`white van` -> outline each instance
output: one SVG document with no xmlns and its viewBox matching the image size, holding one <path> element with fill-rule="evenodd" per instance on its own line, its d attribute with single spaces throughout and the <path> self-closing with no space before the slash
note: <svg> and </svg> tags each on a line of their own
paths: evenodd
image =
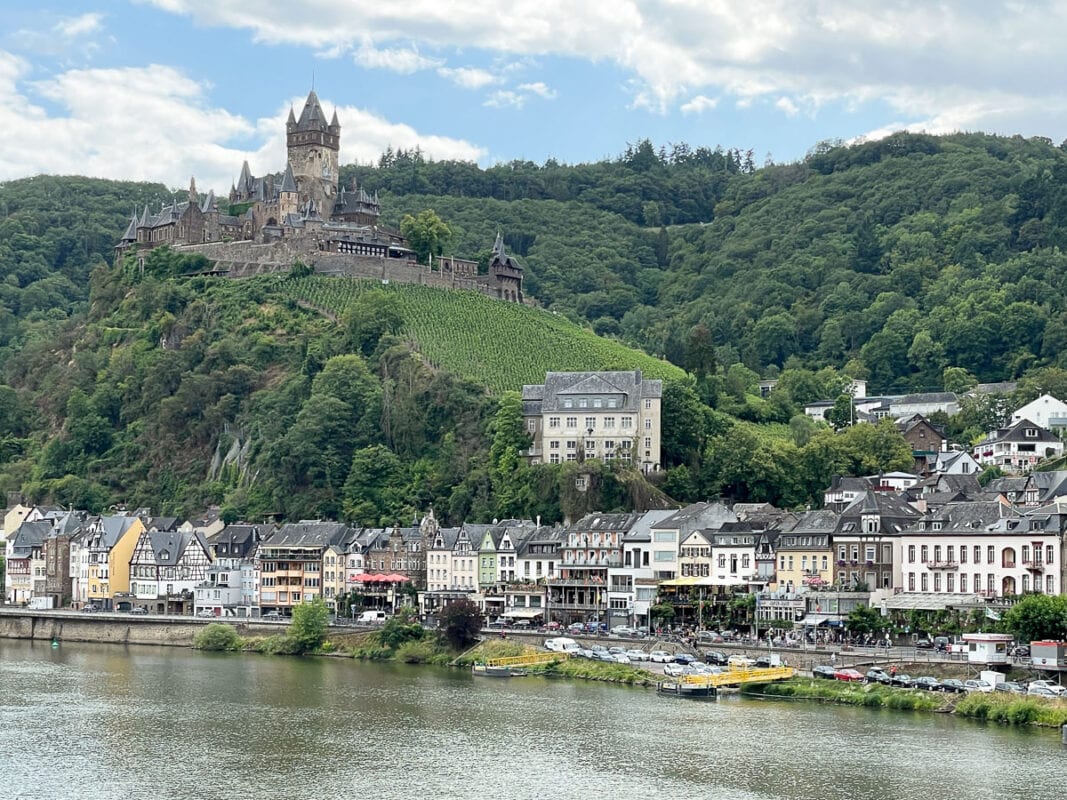
<svg viewBox="0 0 1067 800">
<path fill-rule="evenodd" d="M 571 654 L 578 652 L 581 648 L 579 644 L 573 639 L 566 637 L 558 637 L 544 641 L 546 649 L 556 652 L 561 652 Z"/>
<path fill-rule="evenodd" d="M 386 622 L 387 616 L 385 612 L 380 610 L 369 610 L 367 611 L 363 611 L 357 619 L 357 623 L 362 624 L 380 624 Z"/>
</svg>

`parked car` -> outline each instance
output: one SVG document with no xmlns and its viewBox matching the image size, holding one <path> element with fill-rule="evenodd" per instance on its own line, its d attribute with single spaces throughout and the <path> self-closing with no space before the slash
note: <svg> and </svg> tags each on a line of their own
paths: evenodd
<svg viewBox="0 0 1067 800">
<path fill-rule="evenodd" d="M 700 661 L 694 661 L 687 666 L 691 674 L 709 674 L 710 666 L 704 662 Z"/>
<path fill-rule="evenodd" d="M 632 662 L 645 662 L 649 661 L 649 654 L 643 650 L 637 649 L 626 649 L 626 654 Z"/>
<path fill-rule="evenodd" d="M 1031 654 L 1031 649 L 1029 645 L 1021 644 L 1022 645 L 1017 645 L 1011 649 L 1010 654 L 1015 657 L 1029 657 Z"/>
<path fill-rule="evenodd" d="M 704 654 L 704 660 L 708 663 L 723 666 L 727 665 L 728 661 L 728 657 L 727 654 L 721 651 L 706 651 Z"/>
<path fill-rule="evenodd" d="M 685 665 L 687 666 L 697 660 L 694 656 L 688 653 L 679 653 L 674 656 L 674 663 Z"/>
<path fill-rule="evenodd" d="M 632 663 L 630 658 L 626 654 L 625 652 L 621 652 L 612 654 L 613 658 L 616 663 L 628 664 Z"/>
<path fill-rule="evenodd" d="M 93 604 L 85 604 L 81 609 L 82 612 L 91 613 L 99 611 L 99 607 Z"/>
<path fill-rule="evenodd" d="M 879 667 L 873 667 L 864 675 L 868 683 L 875 682 L 887 684 L 890 682 L 890 675 L 881 668 Z"/>
<path fill-rule="evenodd" d="M 590 649 L 595 652 L 608 652 L 608 648 L 598 643 L 590 644 Z"/>
<path fill-rule="evenodd" d="M 935 636 L 933 640 L 935 650 L 939 652 L 948 652 L 950 644 L 948 637 L 942 636 Z"/>
<path fill-rule="evenodd" d="M 1008 681 L 998 682 L 994 687 L 994 691 L 1023 695 L 1027 693 L 1027 688 L 1018 682 Z"/>
<path fill-rule="evenodd" d="M 934 642 L 929 639 L 919 639 L 914 642 L 915 648 L 920 649 L 934 649 Z"/>
<path fill-rule="evenodd" d="M 669 663 L 664 666 L 663 674 L 668 677 L 677 677 L 686 674 L 686 667 L 680 664 Z"/>
<path fill-rule="evenodd" d="M 941 687 L 940 681 L 934 677 L 928 676 L 922 676 L 914 679 L 911 683 L 912 687 L 929 691 L 939 691 Z"/>
<path fill-rule="evenodd" d="M 201 609 L 200 611 L 196 612 L 196 616 L 202 618 L 214 618 L 216 615 L 214 611 L 210 609 Z"/>
<path fill-rule="evenodd" d="M 567 631 L 570 633 L 581 633 L 585 632 L 585 628 L 584 624 L 580 623 L 573 623 L 567 626 Z"/>
<path fill-rule="evenodd" d="M 697 638 L 699 643 L 720 643 L 724 641 L 722 635 L 714 631 L 700 631 Z"/>
<path fill-rule="evenodd" d="M 625 654 L 625 648 L 618 646 L 612 646 L 608 648 L 608 652 L 613 655 L 620 654 Z"/>
<path fill-rule="evenodd" d="M 754 659 L 744 655 L 732 655 L 728 658 L 727 662 L 730 667 L 736 669 L 749 669 L 755 666 L 756 663 Z"/>
<path fill-rule="evenodd" d="M 1027 695 L 1034 696 L 1039 696 L 1057 698 L 1063 697 L 1067 692 L 1067 690 L 1059 691 L 1055 690 L 1063 687 L 1041 686 L 1035 686 L 1031 685 L 1027 690 Z"/>
<path fill-rule="evenodd" d="M 912 679 L 910 675 L 899 673 L 891 676 L 890 685 L 893 686 L 905 688 L 910 687 L 912 683 Z"/>
<path fill-rule="evenodd" d="M 653 663 L 671 663 L 673 660 L 673 655 L 663 650 L 654 650 L 649 653 L 649 661 Z"/>
<path fill-rule="evenodd" d="M 261 615 L 261 620 L 274 621 L 280 621 L 282 618 L 281 613 L 275 610 L 271 610 Z"/>
<path fill-rule="evenodd" d="M 615 663 L 615 656 L 607 651 L 605 650 L 598 650 L 600 651 L 595 651 L 596 659 L 600 661 L 609 662 Z"/>
<path fill-rule="evenodd" d="M 142 606 L 137 606 L 130 609 L 129 613 L 135 615 L 146 615 L 148 612 L 146 608 Z"/>
<path fill-rule="evenodd" d="M 634 631 L 631 627 L 627 626 L 616 626 L 611 629 L 611 634 L 619 636 L 629 636 L 633 635 Z"/>
<path fill-rule="evenodd" d="M 574 654 L 577 658 L 578 657 L 589 659 L 595 658 L 595 653 L 591 649 L 583 648 L 579 650 Z"/>
<path fill-rule="evenodd" d="M 828 679 L 832 680 L 836 679 L 836 667 L 828 665 L 820 665 L 812 667 L 812 674 L 814 678 Z"/>
<path fill-rule="evenodd" d="M 851 681 L 860 682 L 864 680 L 864 675 L 857 670 L 850 668 L 837 669 L 834 675 L 836 680 L 853 682 Z"/>
<path fill-rule="evenodd" d="M 958 679 L 950 678 L 941 681 L 941 691 L 959 693 L 966 691 L 965 687 L 962 681 Z"/>
<path fill-rule="evenodd" d="M 993 692 L 993 685 L 984 680 L 978 679 L 964 680 L 964 690 L 970 692 L 977 691 L 986 693 Z"/>
</svg>

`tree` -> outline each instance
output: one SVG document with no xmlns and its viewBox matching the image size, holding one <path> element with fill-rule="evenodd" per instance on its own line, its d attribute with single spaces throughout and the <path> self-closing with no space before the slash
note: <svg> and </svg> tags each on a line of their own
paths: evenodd
<svg viewBox="0 0 1067 800">
<path fill-rule="evenodd" d="M 885 625 L 885 621 L 879 612 L 869 606 L 859 606 L 848 614 L 846 625 L 847 629 L 856 634 L 871 634 L 880 631 Z"/>
<path fill-rule="evenodd" d="M 1027 595 L 1005 613 L 1002 620 L 1002 627 L 1014 635 L 1017 641 L 1027 643 L 1037 640 L 1067 640 L 1067 595 Z"/>
<path fill-rule="evenodd" d="M 386 647 L 395 650 L 408 643 L 422 640 L 426 634 L 426 630 L 414 617 L 413 613 L 408 609 L 403 609 L 384 624 L 378 634 L 379 640 Z"/>
<path fill-rule="evenodd" d="M 469 600 L 465 599 L 459 599 L 446 606 L 440 617 L 442 633 L 445 638 L 454 649 L 461 650 L 468 648 L 477 640 L 482 624 L 482 615 L 477 605 Z"/>
<path fill-rule="evenodd" d="M 430 208 L 421 212 L 417 216 L 407 215 L 401 220 L 400 229 L 402 234 L 415 252 L 417 260 L 421 263 L 427 263 L 431 255 L 441 255 L 452 236 L 452 232 L 448 225 Z"/>
<path fill-rule="evenodd" d="M 294 607 L 288 636 L 297 645 L 297 652 L 301 653 L 311 651 L 320 647 L 324 641 L 329 622 L 329 610 L 324 600 L 317 596 L 309 603 L 303 603 Z"/>
</svg>

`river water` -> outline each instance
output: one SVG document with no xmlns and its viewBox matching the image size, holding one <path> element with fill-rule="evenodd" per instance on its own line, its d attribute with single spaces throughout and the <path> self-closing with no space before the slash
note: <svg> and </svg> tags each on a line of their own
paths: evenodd
<svg viewBox="0 0 1067 800">
<path fill-rule="evenodd" d="M 1017 731 L 946 716 L 734 698 L 708 702 L 657 696 L 649 690 L 535 678 L 475 678 L 462 671 L 320 659 L 211 654 L 171 648 L 35 643 L 0 640 L 0 797 L 45 800 L 272 798 L 299 800 L 318 798 L 547 800 L 656 798 L 926 800 L 930 798 L 1060 800 L 1067 794 L 1067 750 L 1055 731 Z"/>
</svg>

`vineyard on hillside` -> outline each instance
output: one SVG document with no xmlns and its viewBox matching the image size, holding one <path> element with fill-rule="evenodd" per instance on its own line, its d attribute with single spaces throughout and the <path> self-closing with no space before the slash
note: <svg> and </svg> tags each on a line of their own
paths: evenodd
<svg viewBox="0 0 1067 800">
<path fill-rule="evenodd" d="M 339 318 L 360 293 L 374 289 L 388 292 L 396 298 L 404 319 L 404 333 L 414 340 L 420 353 L 433 365 L 481 383 L 493 391 L 519 390 L 523 384 L 543 382 L 546 371 L 629 370 L 639 368 L 650 378 L 679 378 L 685 374 L 678 367 L 593 333 L 556 314 L 521 305 L 494 300 L 474 292 L 446 290 L 415 285 L 390 285 L 339 277 L 309 276 L 280 284 L 292 299 L 302 300 Z"/>
</svg>

